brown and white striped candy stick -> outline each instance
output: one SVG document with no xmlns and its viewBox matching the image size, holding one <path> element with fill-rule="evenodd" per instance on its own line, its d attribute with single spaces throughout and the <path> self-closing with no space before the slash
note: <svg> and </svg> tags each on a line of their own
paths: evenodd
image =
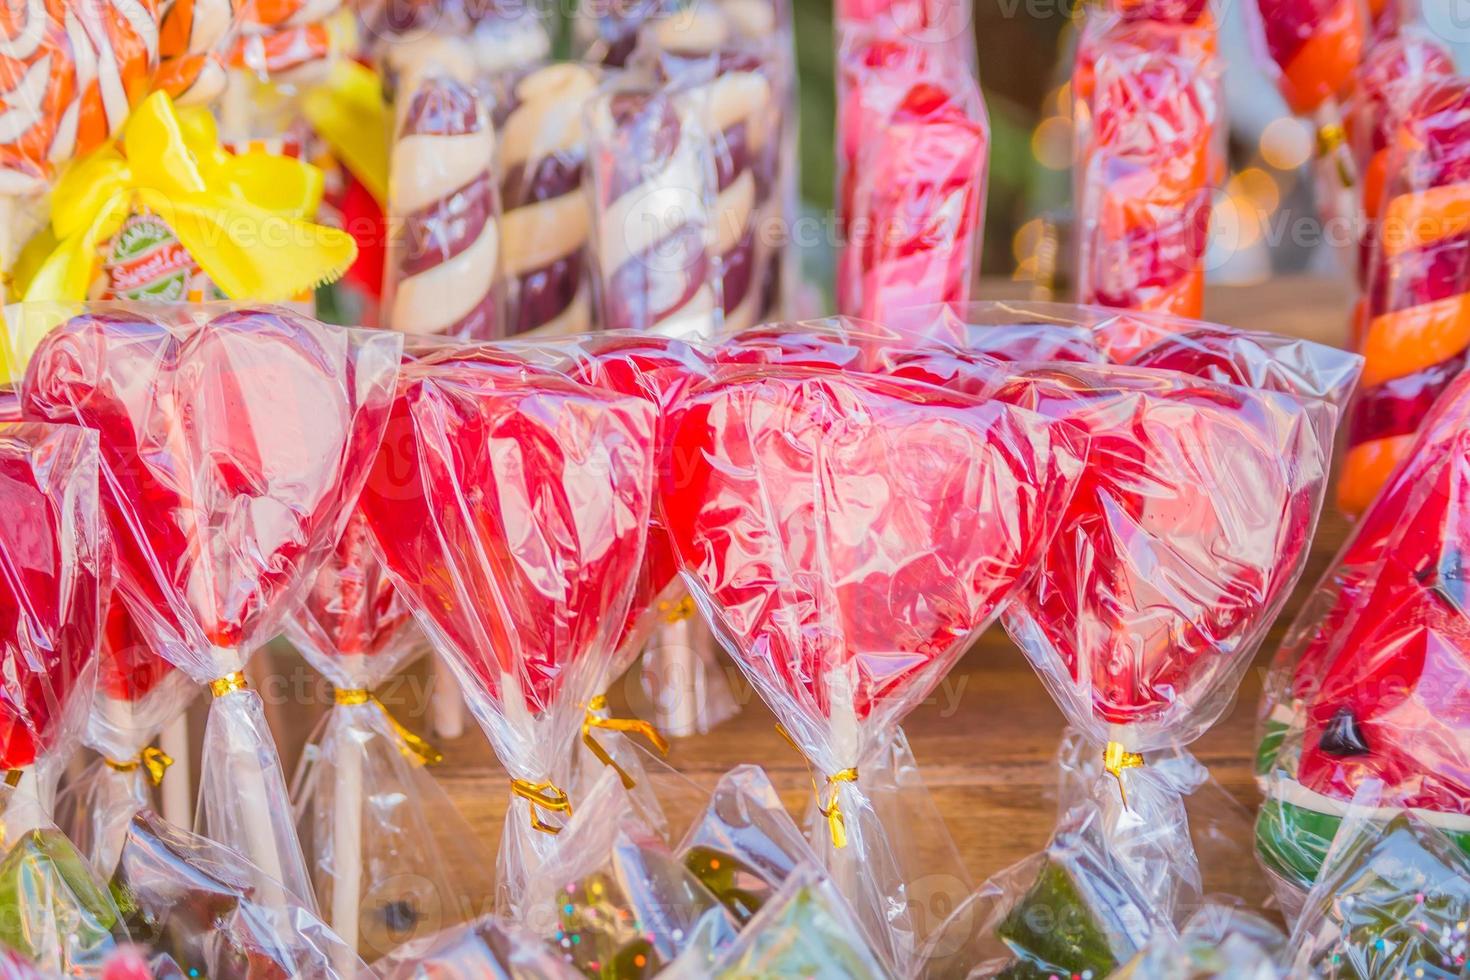
<svg viewBox="0 0 1470 980">
<path fill-rule="evenodd" d="M 660 51 L 662 75 L 671 82 L 686 87 L 687 98 L 699 105 L 700 117 L 709 133 L 716 170 L 718 194 L 714 211 L 717 233 L 715 251 L 720 263 L 725 326 L 741 330 L 760 321 L 767 300 L 763 274 L 768 268 L 767 249 L 757 247 L 763 238 L 762 216 L 774 212 L 773 182 L 780 123 L 767 54 L 759 44 L 737 40 L 726 17 L 714 8 L 700 7 L 655 23 L 651 28 Z"/>
<path fill-rule="evenodd" d="M 586 155 L 582 116 L 588 100 L 597 92 L 597 77 L 593 71 L 576 63 L 558 63 L 536 69 L 514 81 L 497 117 L 506 113 L 498 129 L 503 220 L 504 265 L 509 291 L 509 333 L 516 334 L 537 330 L 546 335 L 585 332 L 592 327 L 590 286 L 586 272 L 586 249 L 591 220 L 587 198 L 581 188 Z"/>
<path fill-rule="evenodd" d="M 493 171 L 495 136 L 482 102 L 472 89 L 448 77 L 424 77 L 407 97 L 392 154 L 388 209 L 390 236 L 383 297 L 390 327 L 405 332 L 485 339 L 502 335 L 505 322 L 499 229 L 499 197 Z"/>
<path fill-rule="evenodd" d="M 594 293 L 601 328 L 655 331 L 678 336 L 710 336 L 722 326 L 721 283 L 713 252 L 716 242 L 712 208 L 716 192 L 714 168 L 709 158 L 709 137 L 696 121 L 696 103 L 670 89 L 623 80 L 599 92 L 588 105 L 585 123 L 588 142 L 587 186 L 591 195 Z"/>
</svg>

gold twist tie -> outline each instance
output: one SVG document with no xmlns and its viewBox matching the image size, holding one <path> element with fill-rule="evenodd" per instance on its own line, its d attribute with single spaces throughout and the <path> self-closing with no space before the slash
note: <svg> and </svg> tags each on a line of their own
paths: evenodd
<svg viewBox="0 0 1470 980">
<path fill-rule="evenodd" d="M 1343 187 L 1348 188 L 1355 186 L 1356 179 L 1347 157 L 1338 153 L 1347 143 L 1347 132 L 1341 123 L 1331 122 L 1319 127 L 1316 138 L 1316 149 L 1318 157 L 1322 159 L 1336 157 L 1338 176 Z"/>
<path fill-rule="evenodd" d="M 141 768 L 145 770 L 153 786 L 159 787 L 167 770 L 174 762 L 173 758 L 160 748 L 151 745 L 144 749 L 136 759 L 121 761 L 103 757 L 105 764 L 115 771 L 122 773 L 132 773 Z"/>
<path fill-rule="evenodd" d="M 11 788 L 17 787 L 23 779 L 24 774 L 24 770 L 20 769 L 10 769 L 6 771 L 4 779 L 5 785 Z"/>
<path fill-rule="evenodd" d="M 608 708 L 606 695 L 597 695 L 588 702 L 582 725 L 582 739 L 588 748 L 604 766 L 609 766 L 617 772 L 624 787 L 630 790 L 636 786 L 636 781 L 606 750 L 593 736 L 593 728 L 633 735 L 641 735 L 662 755 L 667 755 L 669 748 L 668 740 L 651 724 L 640 719 L 623 719 L 610 717 L 605 714 Z"/>
<path fill-rule="evenodd" d="M 697 608 L 692 597 L 686 595 L 677 600 L 659 600 L 657 607 L 657 611 L 666 624 L 673 625 L 693 618 L 696 614 Z"/>
<path fill-rule="evenodd" d="M 1130 752 L 1119 742 L 1109 741 L 1105 746 L 1103 752 L 1103 770 L 1116 780 L 1124 806 L 1128 807 L 1127 793 L 1122 776 L 1124 770 L 1146 766 L 1142 754 Z"/>
<path fill-rule="evenodd" d="M 826 800 L 823 799 L 823 788 L 814 775 L 812 781 L 819 812 L 828 822 L 830 834 L 835 847 L 841 849 L 847 846 L 848 838 L 844 814 L 841 808 L 839 795 L 841 783 L 855 783 L 859 776 L 858 767 L 848 767 L 826 776 L 825 782 Z M 784 726 L 778 723 L 776 729 L 779 735 L 798 752 L 802 751 Z"/>
<path fill-rule="evenodd" d="M 540 818 L 540 810 L 562 813 L 568 817 L 572 816 L 572 807 L 566 792 L 549 781 L 534 783 L 524 779 L 513 779 L 510 784 L 513 795 L 526 801 L 530 804 L 531 822 L 533 829 L 546 834 L 555 835 L 561 833 L 562 827 L 545 823 Z"/>
<path fill-rule="evenodd" d="M 443 755 L 441 751 L 401 723 L 388 709 L 375 694 L 365 689 L 338 689 L 333 692 L 334 702 L 339 705 L 350 706 L 371 703 L 379 709 L 402 744 L 400 748 L 406 757 L 417 760 L 425 766 L 435 765 L 443 761 Z"/>
<path fill-rule="evenodd" d="M 213 697 L 219 698 L 235 692 L 249 690 L 249 684 L 243 672 L 239 671 L 233 671 L 209 682 L 208 687 Z"/>
</svg>

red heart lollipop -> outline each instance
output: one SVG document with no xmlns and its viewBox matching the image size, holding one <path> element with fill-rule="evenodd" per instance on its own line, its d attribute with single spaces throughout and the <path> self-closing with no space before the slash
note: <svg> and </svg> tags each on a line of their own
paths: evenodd
<svg viewBox="0 0 1470 980">
<path fill-rule="evenodd" d="M 928 692 L 1024 576 L 1042 545 L 1065 479 L 1058 479 L 1045 424 L 1027 413 L 917 384 L 866 376 L 779 368 L 762 371 L 727 369 L 681 404 L 672 425 L 673 464 L 663 468 L 662 502 L 677 549 L 715 613 L 727 643 L 791 726 L 789 709 L 820 724 L 847 714 L 891 724 Z"/>
<path fill-rule="evenodd" d="M 309 645 L 318 657 L 369 657 L 401 649 L 413 616 L 387 577 L 373 550 L 372 535 L 365 515 L 354 510 L 337 545 L 316 575 L 301 609 L 296 613 L 292 636 L 298 643 Z"/>
<path fill-rule="evenodd" d="M 121 312 L 79 315 L 46 337 L 29 364 L 22 403 L 27 417 L 76 422 L 99 431 L 108 487 L 103 499 L 113 529 L 123 590 L 140 600 L 133 610 L 146 632 L 177 636 L 199 661 L 190 671 L 215 677 L 211 648 L 241 649 L 265 638 L 301 580 L 303 566 L 318 557 L 336 533 L 355 484 L 376 446 L 398 350 L 396 339 L 327 327 L 286 312 L 246 311 L 223 314 L 206 323 L 174 323 Z"/>
<path fill-rule="evenodd" d="M 16 769 L 35 765 L 40 757 L 58 750 L 67 737 L 77 735 L 92 694 L 91 668 L 101 634 L 102 592 L 106 578 L 101 550 L 102 530 L 97 516 L 98 462 L 95 436 L 74 427 L 31 424 L 0 424 L 0 549 L 0 667 L 6 679 L 0 693 L 0 768 Z"/>
<path fill-rule="evenodd" d="M 598 693 L 641 561 L 648 518 L 656 416 L 645 400 L 581 386 L 550 370 L 504 357 L 477 359 L 446 350 L 405 366 L 383 447 L 360 502 L 389 569 L 403 593 L 439 636 L 442 651 L 475 679 L 495 710 L 516 717 L 541 714 L 557 704 L 563 690 L 573 702 Z"/>
<path fill-rule="evenodd" d="M 98 681 L 99 694 L 117 701 L 134 702 L 142 699 L 175 670 L 174 666 L 154 652 L 148 644 L 147 637 L 137 626 L 123 601 L 110 601 L 106 615 Z"/>
</svg>

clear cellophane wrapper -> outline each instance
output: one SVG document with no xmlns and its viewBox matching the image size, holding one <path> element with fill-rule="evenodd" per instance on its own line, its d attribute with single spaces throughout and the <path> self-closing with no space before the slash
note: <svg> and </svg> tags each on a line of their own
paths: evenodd
<svg viewBox="0 0 1470 980">
<path fill-rule="evenodd" d="M 236 4 L 236 29 L 229 43 L 228 67 L 265 80 L 293 87 L 309 86 L 326 80 L 334 62 L 355 53 L 360 40 L 356 19 L 350 5 L 342 0 L 287 0 L 280 2 L 265 0 L 242 0 Z"/>
<path fill-rule="evenodd" d="M 1355 808 L 1359 820 L 1384 823 L 1402 808 L 1470 853 L 1470 717 L 1463 695 L 1470 672 L 1470 642 L 1466 633 L 1467 604 L 1461 568 L 1467 547 L 1464 525 L 1470 501 L 1470 443 L 1463 420 L 1470 404 L 1470 379 L 1463 375 L 1445 394 L 1426 421 L 1414 451 L 1363 518 L 1278 653 L 1266 690 L 1270 701 L 1259 759 L 1266 797 L 1256 828 L 1257 852 L 1275 880 L 1282 904 L 1292 910 L 1320 875 L 1333 840 L 1357 796 L 1372 786 L 1375 806 Z"/>
<path fill-rule="evenodd" d="M 156 965 L 166 961 L 172 969 L 159 971 L 159 976 L 203 976 L 225 978 L 311 978 L 341 980 L 367 975 L 367 969 L 310 908 L 280 887 L 262 888 L 263 872 L 241 854 L 215 842 L 174 827 L 147 811 L 133 817 L 110 885 L 134 940 L 149 949 Z"/>
<path fill-rule="evenodd" d="M 1080 302 L 1196 317 L 1201 314 L 1213 189 L 1223 173 L 1221 69 L 1213 54 L 1213 27 L 1202 27 L 1208 44 L 1188 30 L 1147 30 L 1103 8 L 1090 10 L 1074 74 L 1074 172 L 1078 254 L 1078 295 Z"/>
<path fill-rule="evenodd" d="M 1420 422 L 1451 381 L 1466 367 L 1469 342 L 1461 313 L 1470 303 L 1470 233 L 1459 216 L 1459 204 L 1466 192 L 1465 175 L 1470 164 L 1470 143 L 1463 135 L 1470 118 L 1470 84 L 1463 79 L 1442 78 L 1423 82 L 1416 97 L 1406 102 L 1390 143 L 1378 231 L 1373 245 L 1359 345 L 1365 359 L 1363 387 L 1348 422 L 1348 447 L 1338 491 L 1338 506 L 1352 515 L 1365 509 L 1409 450 Z"/>
<path fill-rule="evenodd" d="M 498 865 L 501 908 L 519 905 L 539 866 L 557 847 L 557 830 L 574 806 L 575 748 L 592 699 L 604 691 L 643 555 L 650 508 L 656 412 L 641 398 L 586 386 L 512 346 L 477 347 L 442 347 L 405 365 L 387 437 L 361 501 L 388 573 L 458 681 L 467 703 L 509 775 L 511 799 Z"/>
<path fill-rule="evenodd" d="M 477 845 L 476 836 L 425 766 L 439 760 L 438 751 L 402 726 L 374 692 L 426 648 L 420 631 L 375 557 L 366 518 L 355 512 L 335 550 L 319 571 L 301 607 L 286 624 L 286 632 L 302 655 L 333 685 L 335 703 L 320 722 L 306 746 L 292 784 L 297 827 L 321 909 L 346 946 L 373 960 L 399 944 L 476 916 L 495 894 L 487 857 Z"/>
<path fill-rule="evenodd" d="M 408 942 L 374 964 L 374 975 L 382 980 L 442 980 L 446 978 L 503 977 L 513 980 L 581 980 L 584 976 L 523 925 L 488 915 L 452 928 Z"/>
<path fill-rule="evenodd" d="M 500 72 L 519 72 L 545 61 L 551 56 L 555 29 L 552 5 L 538 2 L 485 2 L 478 0 L 366 0 L 357 5 L 364 28 L 367 49 L 394 88 L 412 87 L 415 77 L 425 74 L 443 74 L 467 85 Z"/>
<path fill-rule="evenodd" d="M 916 944 L 903 868 L 907 828 L 884 825 L 862 774 L 881 783 L 898 722 L 942 677 L 1018 586 L 1043 548 L 1070 488 L 1075 458 L 1044 422 L 1027 412 L 920 385 L 815 367 L 726 365 L 674 406 L 659 501 L 694 595 L 719 637 L 812 765 L 824 832 L 815 843 L 853 902 L 875 946 L 895 968 L 905 968 Z M 770 499 L 787 502 L 778 513 L 761 504 Z M 969 530 L 960 537 L 946 530 L 960 523 Z M 942 581 L 946 601 L 934 601 Z"/>
<path fill-rule="evenodd" d="M 482 340 L 500 336 L 506 331 L 506 298 L 500 189 L 495 170 L 496 133 L 483 99 L 471 85 L 442 72 L 426 71 L 397 94 L 387 206 L 389 236 L 384 274 L 383 307 L 386 326 L 402 332 Z"/>
<path fill-rule="evenodd" d="M 198 690 L 197 683 L 173 665 L 179 655 L 167 659 L 153 652 L 121 600 L 109 604 L 100 655 L 97 692 L 83 741 L 99 755 L 78 777 L 68 781 L 58 801 L 57 821 L 103 877 L 111 875 L 133 814 L 153 806 L 153 791 L 173 761 L 151 745 L 165 726 L 185 713 Z"/>
<path fill-rule="evenodd" d="M 111 584 L 106 531 L 99 516 L 99 454 L 96 436 L 77 427 L 23 422 L 0 424 L 0 505 L 9 517 L 0 528 L 0 662 L 6 681 L 0 708 L 0 767 L 7 771 L 6 786 L 0 789 L 0 906 L 0 946 L 20 952 L 43 970 L 69 973 L 97 969 L 125 935 L 116 908 L 85 859 L 49 819 L 56 782 L 82 734 L 93 697 L 105 595 Z"/>
<path fill-rule="evenodd" d="M 586 186 L 593 212 L 589 253 L 597 322 L 602 329 L 659 332 L 670 336 L 707 338 L 717 332 L 723 321 L 723 295 L 717 215 L 718 179 L 710 133 L 705 126 L 706 101 L 699 93 L 625 73 L 608 81 L 587 104 L 583 124 L 587 140 Z"/>
<path fill-rule="evenodd" d="M 652 0 L 631 4 L 618 0 L 578 0 L 571 24 L 572 54 L 578 61 L 611 69 L 621 69 L 627 66 L 638 45 L 640 30 L 651 21 L 676 14 L 689 5 L 681 0 Z"/>
<path fill-rule="evenodd" d="M 845 236 L 838 257 L 838 312 L 886 324 L 896 310 L 939 303 L 964 304 L 979 273 L 990 142 L 989 116 L 976 79 L 938 46 L 856 36 L 842 49 L 847 104 L 840 112 L 842 220 Z"/>
<path fill-rule="evenodd" d="M 1287 938 L 1276 925 L 1250 912 L 1228 905 L 1213 904 L 1204 906 L 1181 927 L 1177 936 L 1163 931 L 1155 934 L 1144 949 L 1111 976 L 1120 980 L 1284 980 L 1289 976 L 1282 964 Z"/>
<path fill-rule="evenodd" d="M 845 32 L 864 32 L 898 38 L 924 37 L 947 49 L 947 56 L 974 72 L 978 54 L 974 29 L 973 11 L 968 5 L 951 3 L 946 0 L 840 0 L 834 5 L 833 23 L 839 35 Z"/>
<path fill-rule="evenodd" d="M 236 27 L 236 16 L 240 5 L 232 0 L 176 0 L 161 8 L 159 56 L 159 66 L 153 82 L 154 86 L 167 92 L 180 105 L 201 105 L 209 103 L 220 95 L 226 84 L 229 49 Z"/>
<path fill-rule="evenodd" d="M 149 646 L 214 694 L 201 755 L 201 783 L 196 822 L 202 833 L 245 852 L 263 872 L 262 890 L 284 889 L 310 905 L 312 892 L 290 817 L 289 799 L 259 694 L 249 688 L 242 673 L 249 655 L 276 631 L 301 589 L 337 540 L 383 431 L 402 344 L 397 335 L 329 327 L 284 309 L 223 304 L 177 306 L 63 304 L 23 311 L 58 324 L 37 347 L 21 390 L 25 417 L 78 422 L 98 432 L 104 476 L 102 501 L 117 562 L 119 595 Z"/>
<path fill-rule="evenodd" d="M 1365 785 L 1355 798 L 1333 840 L 1317 884 L 1305 897 L 1288 945 L 1288 975 L 1344 980 L 1391 976 L 1463 977 L 1470 951 L 1470 855 L 1452 839 L 1409 811 L 1382 813 L 1374 787 Z"/>
<path fill-rule="evenodd" d="M 587 249 L 591 226 L 590 204 L 582 186 L 588 148 L 583 128 L 585 106 L 601 82 L 596 70 L 574 62 L 558 62 L 482 79 L 478 86 L 486 101 L 497 136 L 496 172 L 502 205 L 501 236 L 508 301 L 507 335 L 535 332 L 542 337 L 585 333 L 593 327 L 593 308 Z"/>
</svg>

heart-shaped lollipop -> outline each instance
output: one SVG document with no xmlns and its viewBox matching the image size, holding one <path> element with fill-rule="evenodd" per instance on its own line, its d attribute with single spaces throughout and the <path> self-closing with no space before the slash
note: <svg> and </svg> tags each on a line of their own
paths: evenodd
<svg viewBox="0 0 1470 980">
<path fill-rule="evenodd" d="M 0 768 L 18 769 L 35 765 L 39 757 L 57 749 L 70 722 L 75 736 L 86 707 L 77 708 L 77 696 L 90 700 L 90 667 L 96 655 L 101 628 L 104 571 L 100 547 L 102 533 L 96 513 L 98 489 L 98 464 L 95 437 L 74 427 L 27 424 L 0 424 L 0 531 L 0 667 L 6 679 L 0 692 Z"/>
<path fill-rule="evenodd" d="M 678 408 L 669 442 L 674 457 L 663 466 L 661 500 L 677 550 L 736 656 L 766 691 L 821 719 L 881 713 L 890 722 L 924 696 L 1020 581 L 1044 543 L 1061 485 L 1046 426 L 1034 415 L 927 386 L 869 376 L 780 368 L 761 370 L 730 368 L 691 394 Z"/>
<path fill-rule="evenodd" d="M 582 386 L 555 372 L 507 357 L 462 357 L 447 349 L 406 365 L 381 452 L 360 502 L 396 584 L 440 638 L 441 650 L 477 679 L 497 710 L 516 716 L 540 714 L 551 706 L 575 667 L 590 685 L 574 694 L 584 698 L 597 693 L 606 665 L 585 660 L 608 657 L 622 629 L 633 582 L 641 564 L 648 521 L 656 415 L 645 399 Z"/>
<path fill-rule="evenodd" d="M 413 616 L 388 578 L 373 551 L 372 536 L 365 515 L 354 510 L 337 545 L 318 572 L 296 617 L 301 642 L 311 643 L 321 656 L 363 657 L 397 648 Z"/>
</svg>

